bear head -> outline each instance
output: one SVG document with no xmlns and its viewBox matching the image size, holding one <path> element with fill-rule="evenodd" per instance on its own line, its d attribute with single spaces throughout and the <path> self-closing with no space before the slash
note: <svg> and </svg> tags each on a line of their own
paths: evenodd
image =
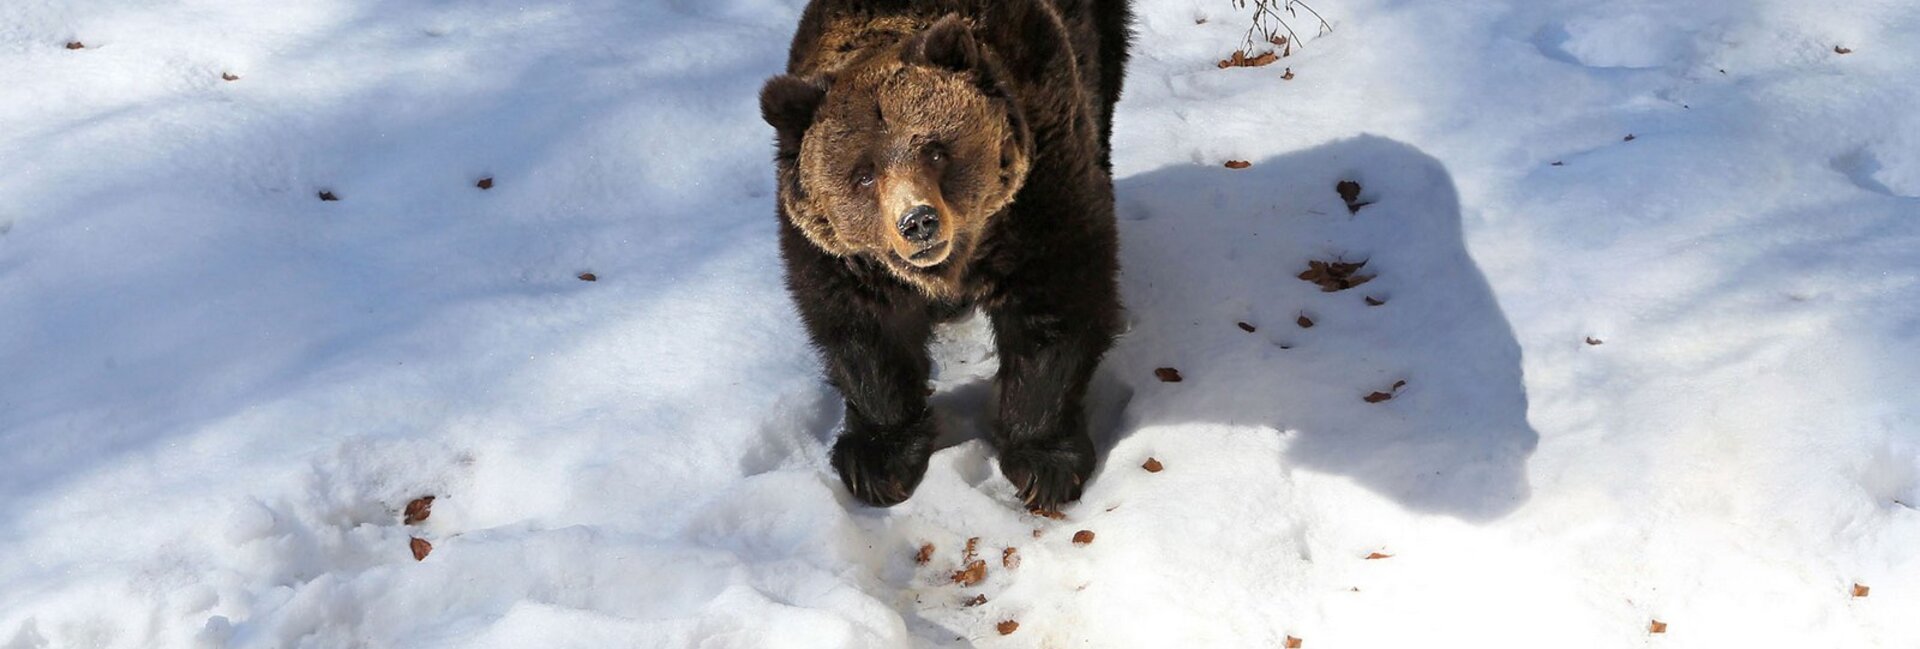
<svg viewBox="0 0 1920 649">
<path fill-rule="evenodd" d="M 969 26 L 957 16 L 949 15 L 897 41 L 861 53 L 830 74 L 811 76 L 782 75 L 769 80 L 761 93 L 762 117 L 776 129 L 779 200 L 786 216 L 817 248 L 840 257 L 864 256 L 880 263 L 894 276 L 933 297 L 954 297 L 993 220 L 1010 204 L 1026 178 L 1032 155 L 1026 125 L 991 53 L 978 46 Z"/>
</svg>

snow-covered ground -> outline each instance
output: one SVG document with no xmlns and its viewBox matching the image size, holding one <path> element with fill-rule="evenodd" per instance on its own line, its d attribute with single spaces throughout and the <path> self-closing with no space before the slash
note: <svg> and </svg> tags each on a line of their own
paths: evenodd
<svg viewBox="0 0 1920 649">
<path fill-rule="evenodd" d="M 981 436 L 991 354 L 978 321 L 946 332 L 938 384 L 948 440 L 915 498 L 887 511 L 854 505 L 823 461 L 839 415 L 783 294 L 773 238 L 769 129 L 757 118 L 757 88 L 780 67 L 801 0 L 430 0 L 11 0 L 0 4 L 0 647 L 1280 647 L 1730 647 L 1920 647 L 1920 161 L 1920 7 L 1900 0 L 1320 1 L 1335 28 L 1271 67 L 1217 70 L 1248 24 L 1230 0 L 1141 0 L 1136 60 L 1117 119 L 1116 166 L 1130 331 L 1105 363 L 1094 402 L 1106 458 L 1084 501 L 1053 521 L 1019 511 Z M 1332 293 L 1296 278 L 1312 261 L 1366 261 L 1367 284 Z M 970 537 L 988 570 L 977 585 L 953 583 Z M 1370 205 L 1350 214 L 1334 185 L 1355 180 Z M 434 494 L 431 518 L 405 526 L 401 508 Z M 433 544 L 416 562 L 409 538 Z"/>
</svg>

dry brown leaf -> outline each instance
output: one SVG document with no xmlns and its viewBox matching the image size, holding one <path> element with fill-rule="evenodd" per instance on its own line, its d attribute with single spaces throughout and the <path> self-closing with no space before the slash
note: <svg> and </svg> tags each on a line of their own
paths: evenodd
<svg viewBox="0 0 1920 649">
<path fill-rule="evenodd" d="M 1303 641 L 1299 638 L 1288 635 L 1285 640 L 1285 645 L 1286 649 L 1300 649 L 1303 645 Z"/>
<path fill-rule="evenodd" d="M 1585 338 L 1586 344 L 1591 345 L 1599 345 L 1604 344 L 1602 340 L 1590 336 Z"/>
<path fill-rule="evenodd" d="M 1149 457 L 1142 465 L 1143 469 L 1151 473 L 1157 473 L 1163 470 L 1163 464 L 1155 458 Z"/>
<path fill-rule="evenodd" d="M 597 281 L 597 275 L 590 272 L 583 272 L 578 275 L 577 278 L 582 281 L 593 282 Z"/>
<path fill-rule="evenodd" d="M 1650 634 L 1665 634 L 1667 627 L 1667 623 L 1655 619 L 1650 622 L 1648 629 Z"/>
<path fill-rule="evenodd" d="M 1853 585 L 1851 592 L 1853 597 L 1858 598 L 1863 598 L 1868 596 L 1870 591 L 1870 587 L 1857 583 Z"/>
<path fill-rule="evenodd" d="M 1349 180 L 1341 180 L 1336 185 L 1336 191 L 1348 208 L 1351 213 L 1356 213 L 1362 208 L 1371 204 L 1371 201 L 1360 201 L 1360 195 L 1362 188 L 1359 183 Z"/>
<path fill-rule="evenodd" d="M 1842 46 L 1837 45 L 1833 49 L 1834 53 L 1843 55 L 1852 53 L 1854 51 L 1849 48 Z"/>
<path fill-rule="evenodd" d="M 413 500 L 408 503 L 404 510 L 403 525 L 416 525 L 430 517 L 432 504 L 436 496 L 428 495 Z"/>
<path fill-rule="evenodd" d="M 1242 330 L 1249 333 L 1257 331 L 1256 327 L 1246 322 L 1237 322 L 1236 325 Z"/>
<path fill-rule="evenodd" d="M 424 560 L 429 554 L 433 548 L 432 544 L 424 539 L 414 537 L 410 539 L 410 547 L 413 557 L 418 561 Z"/>
<path fill-rule="evenodd" d="M 1242 160 L 1229 160 L 1224 163 L 1225 167 L 1229 169 L 1245 169 L 1250 167 L 1251 163 L 1248 161 Z"/>
<path fill-rule="evenodd" d="M 1373 552 L 1363 558 L 1366 560 L 1376 560 L 1390 558 L 1394 555 L 1380 553 L 1382 552 Z"/>
<path fill-rule="evenodd" d="M 339 200 L 335 194 L 327 190 L 318 191 L 318 198 L 322 201 L 335 201 Z"/>
<path fill-rule="evenodd" d="M 1632 141 L 1637 139 L 1635 135 L 1631 134 L 1627 134 L 1623 139 L 1623 141 L 1628 142 Z"/>
<path fill-rule="evenodd" d="M 966 542 L 963 552 L 962 562 L 970 564 L 977 559 L 977 550 L 980 539 L 979 537 L 971 537 Z"/>
<path fill-rule="evenodd" d="M 1003 550 L 1002 557 L 1002 561 L 1003 567 L 1009 570 L 1017 568 L 1020 564 L 1021 560 L 1016 547 L 1008 547 Z"/>
<path fill-rule="evenodd" d="M 1079 546 L 1084 546 L 1092 543 L 1095 537 L 1094 531 L 1086 530 L 1078 530 L 1072 538 L 1072 544 Z"/>
<path fill-rule="evenodd" d="M 65 44 L 66 49 L 73 50 L 77 50 L 82 49 L 86 46 L 84 44 L 78 41 L 72 41 Z"/>
<path fill-rule="evenodd" d="M 490 177 L 480 179 L 476 184 L 476 187 L 482 190 L 486 190 L 491 189 L 494 185 L 494 179 Z"/>
<path fill-rule="evenodd" d="M 1281 80 L 1291 80 L 1295 78 L 1295 74 L 1291 71 L 1290 67 L 1287 67 L 1281 76 Z"/>
<path fill-rule="evenodd" d="M 1268 65 L 1278 60 L 1280 56 L 1272 51 L 1268 51 L 1257 55 L 1250 56 L 1243 51 L 1235 51 L 1230 54 L 1229 58 L 1221 60 L 1217 63 L 1217 68 L 1224 69 L 1234 67 L 1259 67 Z"/>
<path fill-rule="evenodd" d="M 1390 387 L 1388 392 L 1383 392 L 1375 391 L 1362 398 L 1369 403 L 1379 403 L 1391 399 L 1402 388 L 1408 383 L 1404 380 L 1396 380 Z"/>
<path fill-rule="evenodd" d="M 1314 326 L 1314 321 L 1306 315 L 1302 314 L 1296 320 L 1297 325 L 1303 328 L 1310 328 Z"/>
<path fill-rule="evenodd" d="M 1027 511 L 1030 514 L 1058 521 L 1066 520 L 1066 515 L 1062 512 L 1058 510 L 1049 510 L 1037 508 L 1032 508 Z"/>
<path fill-rule="evenodd" d="M 224 72 L 220 75 L 222 79 L 230 82 L 239 80 L 241 77 L 230 72 Z"/>
<path fill-rule="evenodd" d="M 996 626 L 996 630 L 1002 635 L 1009 635 L 1015 632 L 1019 626 L 1019 622 L 1012 620 L 1000 621 Z"/>
<path fill-rule="evenodd" d="M 1154 369 L 1154 374 L 1160 381 L 1172 383 L 1182 381 L 1183 377 L 1177 369 L 1168 367 Z"/>
<path fill-rule="evenodd" d="M 988 600 L 984 594 L 977 594 L 963 603 L 963 607 L 974 607 L 985 604 Z"/>
<path fill-rule="evenodd" d="M 953 573 L 950 580 L 964 586 L 972 586 L 981 582 L 986 577 L 986 563 L 982 560 L 974 560 L 963 569 Z"/>
<path fill-rule="evenodd" d="M 918 550 L 915 556 L 915 561 L 917 565 L 926 565 L 930 560 L 935 550 L 935 546 L 931 543 L 924 543 Z"/>
<path fill-rule="evenodd" d="M 1354 262 L 1309 260 L 1308 269 L 1300 273 L 1295 277 L 1319 285 L 1323 292 L 1335 292 L 1364 284 L 1374 278 L 1370 275 L 1362 275 L 1358 273 L 1366 265 L 1367 261 Z"/>
</svg>

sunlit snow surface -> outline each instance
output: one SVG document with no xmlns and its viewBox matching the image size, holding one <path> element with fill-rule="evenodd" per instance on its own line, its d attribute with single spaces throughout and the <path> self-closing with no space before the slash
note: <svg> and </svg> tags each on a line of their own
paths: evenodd
<svg viewBox="0 0 1920 649">
<path fill-rule="evenodd" d="M 1911 647 L 1920 645 L 1920 180 L 1920 8 L 1904 2 L 1321 1 L 1333 28 L 1268 68 L 1217 69 L 1249 24 L 1229 0 L 1144 1 L 1114 153 L 1129 330 L 1104 364 L 1091 405 L 1105 459 L 1084 500 L 1055 521 L 1020 512 L 983 439 L 994 359 L 980 321 L 948 329 L 936 351 L 944 442 L 915 498 L 888 511 L 855 505 L 823 461 L 840 415 L 782 290 L 773 232 L 770 131 L 756 115 L 759 84 L 782 68 L 798 0 L 494 1 L 15 0 L 0 4 L 0 647 L 1275 647 L 1295 636 L 1307 647 Z M 1311 260 L 1365 262 L 1369 283 L 1333 293 L 1296 278 Z M 977 586 L 953 584 L 968 537 L 989 569 Z M 400 508 L 424 494 L 439 497 L 423 525 L 401 525 Z M 1333 187 L 1358 181 L 1367 206 L 1351 214 Z M 434 545 L 416 562 L 411 536 Z"/>
</svg>

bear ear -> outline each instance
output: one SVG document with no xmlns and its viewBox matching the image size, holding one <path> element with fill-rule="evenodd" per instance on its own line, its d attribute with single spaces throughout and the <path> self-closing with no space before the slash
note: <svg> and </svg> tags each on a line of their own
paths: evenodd
<svg viewBox="0 0 1920 649">
<path fill-rule="evenodd" d="M 764 120 L 776 129 L 783 142 L 789 138 L 798 139 L 814 121 L 815 113 L 826 96 L 827 86 L 822 79 L 805 79 L 791 75 L 781 75 L 772 78 L 766 83 L 760 95 L 761 112 Z"/>
<path fill-rule="evenodd" d="M 915 37 L 907 48 L 907 60 L 912 63 L 955 71 L 964 71 L 975 67 L 979 57 L 978 46 L 970 29 L 958 15 L 949 13 Z"/>
</svg>

